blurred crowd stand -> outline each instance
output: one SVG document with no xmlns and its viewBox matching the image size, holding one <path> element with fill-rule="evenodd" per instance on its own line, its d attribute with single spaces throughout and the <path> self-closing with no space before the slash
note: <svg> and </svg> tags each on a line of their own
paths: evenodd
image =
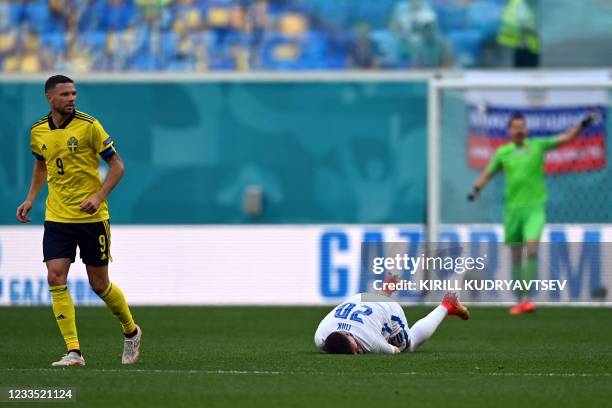
<svg viewBox="0 0 612 408">
<path fill-rule="evenodd" d="M 537 36 L 534 14 L 525 0 L 50 0 L 0 1 L 0 66 L 4 72 L 68 71 L 73 72 L 114 71 L 163 71 L 196 72 L 215 70 L 245 71 L 252 70 L 416 69 L 476 67 L 488 63 L 486 52 L 515 44 L 518 21 L 521 38 L 518 52 L 533 50 L 530 45 Z M 494 64 L 498 58 L 489 58 Z"/>
</svg>

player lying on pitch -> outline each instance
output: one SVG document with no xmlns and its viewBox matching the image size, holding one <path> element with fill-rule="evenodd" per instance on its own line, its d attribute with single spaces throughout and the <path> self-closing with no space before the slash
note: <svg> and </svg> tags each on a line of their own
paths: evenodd
<svg viewBox="0 0 612 408">
<path fill-rule="evenodd" d="M 394 354 L 406 351 L 414 352 L 421 345 L 431 337 L 444 318 L 449 315 L 455 315 L 464 320 L 469 319 L 469 310 L 460 303 L 456 294 L 448 292 L 444 297 L 441 303 L 433 311 L 409 328 L 403 310 L 397 302 L 362 302 L 362 294 L 357 294 L 348 299 L 333 310 L 321 321 L 315 334 L 315 344 L 323 351 L 333 354 L 353 354 L 376 353 Z"/>
</svg>

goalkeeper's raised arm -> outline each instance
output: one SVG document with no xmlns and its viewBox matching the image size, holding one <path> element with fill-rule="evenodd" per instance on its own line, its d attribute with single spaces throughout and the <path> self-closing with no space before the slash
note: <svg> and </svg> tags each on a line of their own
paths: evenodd
<svg viewBox="0 0 612 408">
<path fill-rule="evenodd" d="M 597 118 L 597 114 L 596 111 L 591 111 L 579 124 L 554 138 L 556 142 L 558 147 L 565 144 L 570 142 L 575 139 L 587 128 L 594 123 Z"/>
</svg>

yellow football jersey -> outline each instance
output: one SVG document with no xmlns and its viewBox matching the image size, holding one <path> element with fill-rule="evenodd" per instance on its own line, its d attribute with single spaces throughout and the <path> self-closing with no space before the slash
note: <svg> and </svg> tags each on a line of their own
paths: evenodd
<svg viewBox="0 0 612 408">
<path fill-rule="evenodd" d="M 100 157 L 107 158 L 115 153 L 114 143 L 98 121 L 94 118 L 84 113 L 76 111 L 57 129 L 49 114 L 38 121 L 31 128 L 31 149 L 37 160 L 45 160 L 47 171 L 48 195 L 46 202 L 46 209 L 45 220 L 50 221 L 69 223 L 82 223 L 104 221 L 109 219 L 108 205 L 107 201 L 102 202 L 97 212 L 92 215 L 80 210 L 80 204 L 100 191 L 102 186 L 101 178 L 98 170 Z"/>
</svg>

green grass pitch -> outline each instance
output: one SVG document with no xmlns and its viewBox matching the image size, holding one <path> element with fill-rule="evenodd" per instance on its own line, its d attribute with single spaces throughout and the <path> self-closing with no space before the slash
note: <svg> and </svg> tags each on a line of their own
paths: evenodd
<svg viewBox="0 0 612 408">
<path fill-rule="evenodd" d="M 103 307 L 77 308 L 78 329 L 87 367 L 52 369 L 49 363 L 63 353 L 63 344 L 49 308 L 0 308 L 0 387 L 75 387 L 78 401 L 64 406 L 105 407 L 154 407 L 158 406 L 251 407 L 378 407 L 382 406 L 431 407 L 602 407 L 612 405 L 612 311 L 608 309 L 542 308 L 532 315 L 508 316 L 505 308 L 472 307 L 472 318 L 466 322 L 453 318 L 446 320 L 428 343 L 417 352 L 398 355 L 331 356 L 319 353 L 312 344 L 316 325 L 330 308 L 199 307 L 188 308 L 166 307 L 133 308 L 134 316 L 143 328 L 142 359 L 136 366 L 125 367 L 120 364 L 122 337 L 117 323 Z M 411 324 L 428 312 L 429 308 L 407 307 L 406 314 Z"/>
</svg>

